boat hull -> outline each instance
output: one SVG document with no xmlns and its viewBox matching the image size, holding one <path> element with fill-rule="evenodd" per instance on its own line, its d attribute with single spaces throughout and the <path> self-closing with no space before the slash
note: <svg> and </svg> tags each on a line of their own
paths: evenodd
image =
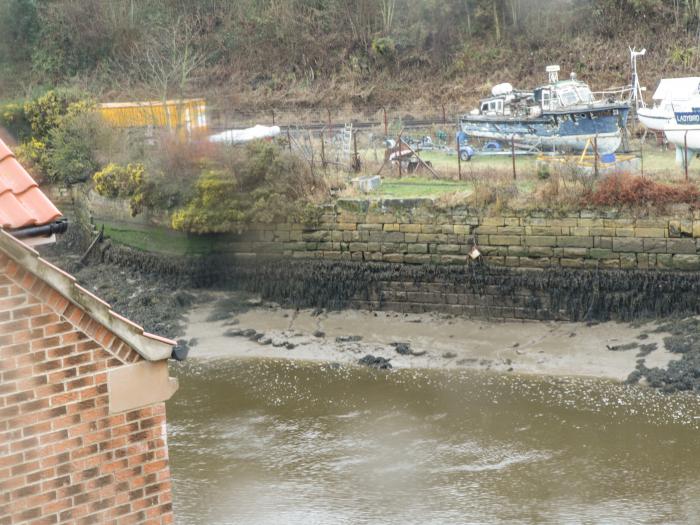
<svg viewBox="0 0 700 525">
<path fill-rule="evenodd" d="M 673 113 L 664 112 L 651 108 L 641 108 L 637 110 L 637 115 L 640 122 L 647 128 L 653 131 L 664 131 L 666 127 L 675 122 Z"/>
<path fill-rule="evenodd" d="M 596 140 L 599 154 L 613 153 L 620 147 L 622 140 L 622 130 L 626 124 L 629 108 L 624 106 L 595 109 L 578 109 L 574 111 L 546 114 L 536 118 L 525 118 L 493 117 L 476 115 L 463 117 L 460 122 L 461 131 L 472 137 L 538 146 L 542 150 L 554 150 L 583 151 L 587 145 L 590 149 Z"/>
</svg>

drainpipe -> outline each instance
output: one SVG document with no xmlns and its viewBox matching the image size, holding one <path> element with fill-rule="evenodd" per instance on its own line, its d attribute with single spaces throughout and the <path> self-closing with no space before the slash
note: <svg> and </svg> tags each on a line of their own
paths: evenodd
<svg viewBox="0 0 700 525">
<path fill-rule="evenodd" d="M 48 237 L 54 234 L 61 234 L 67 232 L 68 223 L 67 218 L 48 224 L 17 229 L 9 231 L 14 237 L 19 239 L 44 236 L 44 237 Z"/>
</svg>

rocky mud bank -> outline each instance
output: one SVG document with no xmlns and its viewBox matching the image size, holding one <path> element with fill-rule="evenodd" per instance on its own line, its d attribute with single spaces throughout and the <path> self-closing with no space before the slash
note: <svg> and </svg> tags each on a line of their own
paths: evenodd
<svg viewBox="0 0 700 525">
<path fill-rule="evenodd" d="M 435 327 L 474 324 L 482 333 L 494 335 L 503 329 L 503 322 L 475 321 L 446 313 L 338 312 L 360 298 L 382 301 L 376 286 L 390 281 L 467 284 L 476 294 L 495 287 L 505 296 L 522 289 L 535 291 L 526 307 L 542 310 L 541 297 L 547 297 L 549 311 L 558 312 L 570 322 L 554 324 L 557 337 L 548 340 L 555 346 L 570 347 L 572 339 L 586 340 L 584 358 L 611 367 L 612 373 L 599 366 L 584 370 L 583 375 L 610 377 L 634 383 L 642 382 L 665 391 L 700 391 L 700 320 L 688 316 L 700 313 L 700 279 L 697 274 L 664 272 L 559 270 L 547 271 L 514 271 L 502 268 L 398 265 L 375 263 L 304 261 L 235 262 L 223 256 L 208 259 L 164 257 L 104 242 L 83 258 L 89 239 L 75 229 L 42 254 L 69 272 L 121 312 L 151 331 L 179 339 L 181 346 L 202 349 L 202 341 L 191 335 L 192 312 L 210 309 L 205 322 L 223 323 L 219 334 L 232 350 L 241 346 L 266 347 L 294 352 L 290 357 L 334 359 L 340 355 L 351 356 L 340 361 L 387 369 L 393 366 L 472 366 L 506 372 L 577 374 L 582 364 L 578 360 L 557 368 L 567 357 L 529 354 L 525 357 L 528 340 L 492 345 L 487 349 L 482 345 L 465 343 L 472 351 L 455 352 L 457 334 L 442 342 L 438 331 L 429 335 Z M 245 316 L 263 314 L 268 319 L 274 311 L 294 318 L 316 312 L 318 320 L 328 315 L 345 320 L 359 314 L 394 325 L 397 330 L 392 340 L 383 339 L 381 345 L 362 339 L 367 327 L 361 323 L 353 334 L 341 330 L 331 337 L 319 325 L 305 332 L 297 329 L 244 325 Z M 407 323 L 420 327 L 417 342 L 399 337 Z M 558 330 L 573 323 L 574 329 L 560 338 Z M 630 321 L 636 324 L 600 323 L 611 319 Z M 514 323 L 520 326 L 541 325 L 553 329 L 548 323 Z M 601 324 L 612 333 L 599 334 Z M 619 361 L 602 356 L 623 356 Z"/>
</svg>

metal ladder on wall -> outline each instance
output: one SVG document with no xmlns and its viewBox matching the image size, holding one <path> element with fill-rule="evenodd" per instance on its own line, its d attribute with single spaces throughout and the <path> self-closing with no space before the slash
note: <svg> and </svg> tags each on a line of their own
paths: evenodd
<svg viewBox="0 0 700 525">
<path fill-rule="evenodd" d="M 353 127 L 352 123 L 348 124 L 346 123 L 342 132 L 342 148 L 341 153 L 342 157 L 341 161 L 345 163 L 349 163 L 352 157 L 352 152 Z"/>
</svg>

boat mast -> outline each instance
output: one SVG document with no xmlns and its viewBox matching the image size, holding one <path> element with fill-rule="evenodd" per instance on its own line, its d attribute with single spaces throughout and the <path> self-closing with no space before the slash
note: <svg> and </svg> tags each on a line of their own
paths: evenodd
<svg viewBox="0 0 700 525">
<path fill-rule="evenodd" d="M 631 101 L 634 102 L 635 110 L 646 107 L 644 101 L 642 94 L 643 89 L 640 84 L 637 71 L 637 57 L 645 55 L 646 49 L 644 48 L 640 51 L 636 51 L 636 48 L 629 47 L 630 55 L 631 59 L 632 79 Z"/>
</svg>

